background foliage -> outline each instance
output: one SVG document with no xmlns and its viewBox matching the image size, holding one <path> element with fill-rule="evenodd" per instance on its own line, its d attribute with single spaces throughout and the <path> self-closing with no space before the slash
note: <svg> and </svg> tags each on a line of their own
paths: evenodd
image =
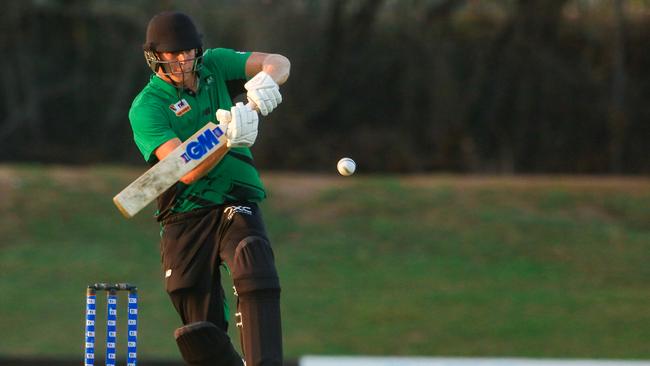
<svg viewBox="0 0 650 366">
<path fill-rule="evenodd" d="M 0 144 L 3 160 L 75 163 L 114 162 L 141 163 L 132 141 L 127 115 L 131 100 L 150 77 L 141 53 L 146 23 L 155 12 L 178 8 L 194 17 L 205 35 L 205 45 L 283 53 L 292 60 L 292 77 L 283 89 L 285 103 L 265 122 L 256 150 L 257 163 L 264 169 L 323 170 L 343 155 L 352 155 L 366 171 L 417 172 L 429 171 L 502 172 L 650 173 L 650 137 L 648 97 L 650 93 L 647 45 L 650 5 L 645 0 L 289 0 L 203 1 L 13 0 L 4 3 L 0 44 L 6 55 L 0 59 Z"/>
</svg>

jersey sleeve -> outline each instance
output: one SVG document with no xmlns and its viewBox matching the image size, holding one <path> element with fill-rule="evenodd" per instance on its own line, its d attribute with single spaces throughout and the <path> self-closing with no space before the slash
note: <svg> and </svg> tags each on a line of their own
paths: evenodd
<svg viewBox="0 0 650 366">
<path fill-rule="evenodd" d="M 129 112 L 129 117 L 133 132 L 135 143 L 146 161 L 149 162 L 155 157 L 153 153 L 157 147 L 170 140 L 177 137 L 175 133 L 172 129 L 165 112 L 159 105 L 146 103 L 134 103 Z"/>
<path fill-rule="evenodd" d="M 209 49 L 204 52 L 203 62 L 210 68 L 220 73 L 224 80 L 246 79 L 246 72 L 245 74 L 246 63 L 252 52 L 244 52 L 223 48 L 215 48 L 213 49 Z"/>
</svg>

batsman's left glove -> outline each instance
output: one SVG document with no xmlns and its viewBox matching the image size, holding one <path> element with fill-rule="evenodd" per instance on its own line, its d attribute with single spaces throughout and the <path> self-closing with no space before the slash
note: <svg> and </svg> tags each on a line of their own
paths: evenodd
<svg viewBox="0 0 650 366">
<path fill-rule="evenodd" d="M 263 71 L 257 74 L 244 85 L 247 91 L 247 96 L 248 100 L 256 105 L 262 115 L 266 116 L 274 110 L 282 101 L 282 97 L 280 93 L 278 84 L 272 79 L 270 75 Z"/>
</svg>

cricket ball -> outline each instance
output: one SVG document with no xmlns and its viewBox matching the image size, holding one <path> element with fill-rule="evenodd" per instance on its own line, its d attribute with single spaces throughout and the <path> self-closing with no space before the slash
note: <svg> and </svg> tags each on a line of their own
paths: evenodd
<svg viewBox="0 0 650 366">
<path fill-rule="evenodd" d="M 341 159 L 340 159 L 337 164 L 337 168 L 339 173 L 344 176 L 348 176 L 353 175 L 356 169 L 356 163 L 351 158 L 345 157 Z"/>
</svg>

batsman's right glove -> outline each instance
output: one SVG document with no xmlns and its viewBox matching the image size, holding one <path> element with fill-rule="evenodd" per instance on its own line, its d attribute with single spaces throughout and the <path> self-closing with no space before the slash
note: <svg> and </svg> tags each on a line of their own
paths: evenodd
<svg viewBox="0 0 650 366">
<path fill-rule="evenodd" d="M 259 118 L 255 110 L 251 109 L 249 105 L 245 105 L 242 103 L 237 103 L 230 111 L 219 109 L 216 113 L 216 117 L 219 122 L 219 125 L 224 132 L 227 139 L 227 147 L 249 147 L 253 145 L 257 137 L 258 131 Z"/>
</svg>

